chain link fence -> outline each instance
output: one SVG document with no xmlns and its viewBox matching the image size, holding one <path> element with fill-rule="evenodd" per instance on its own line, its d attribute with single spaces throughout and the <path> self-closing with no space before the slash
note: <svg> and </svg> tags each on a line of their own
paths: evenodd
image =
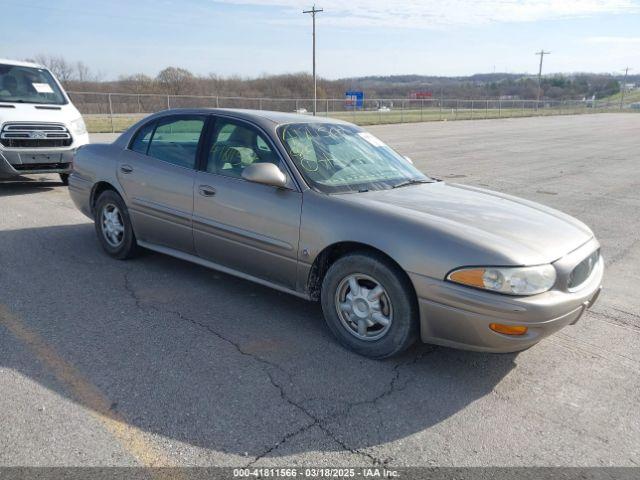
<svg viewBox="0 0 640 480">
<path fill-rule="evenodd" d="M 317 115 L 345 120 L 361 125 L 478 119 L 523 117 L 528 116 L 594 113 L 620 111 L 619 103 L 593 101 L 543 101 L 508 99 L 483 99 L 479 100 L 455 99 L 366 99 L 361 106 L 354 107 L 343 99 L 317 99 Z M 122 131 L 146 115 L 170 108 L 234 108 L 281 111 L 311 114 L 313 107 L 313 99 L 263 98 L 118 93 L 69 92 L 71 100 L 84 116 L 88 129 L 92 133 Z"/>
</svg>

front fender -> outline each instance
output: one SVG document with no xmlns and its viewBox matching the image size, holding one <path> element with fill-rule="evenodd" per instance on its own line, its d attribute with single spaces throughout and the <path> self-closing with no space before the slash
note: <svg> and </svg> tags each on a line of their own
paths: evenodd
<svg viewBox="0 0 640 480">
<path fill-rule="evenodd" d="M 426 223 L 421 218 L 395 214 L 393 209 L 382 209 L 359 202 L 349 201 L 348 195 L 327 195 L 308 190 L 304 192 L 300 234 L 298 286 L 302 289 L 306 286 L 313 263 L 324 249 L 334 244 L 344 242 L 354 242 L 372 247 L 388 255 L 406 272 L 442 280 L 450 270 L 459 266 L 471 264 L 479 258 L 488 264 L 503 265 L 513 264 L 513 259 L 497 251 L 461 238 L 453 233 Z"/>
</svg>

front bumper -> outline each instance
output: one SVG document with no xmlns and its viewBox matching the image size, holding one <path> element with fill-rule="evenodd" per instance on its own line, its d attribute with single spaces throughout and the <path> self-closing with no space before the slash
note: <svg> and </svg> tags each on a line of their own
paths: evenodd
<svg viewBox="0 0 640 480">
<path fill-rule="evenodd" d="M 535 344 L 545 337 L 578 320 L 587 308 L 591 307 L 601 291 L 604 268 L 604 263 L 601 256 L 589 279 L 576 291 L 570 292 L 565 289 L 553 289 L 542 294 L 526 297 L 515 297 L 483 291 L 415 274 L 409 274 L 418 295 L 421 329 L 421 338 L 425 342 L 469 350 L 504 353 L 523 350 Z M 575 266 L 580 258 L 585 258 L 599 247 L 594 239 L 557 262 L 556 266 L 562 276 L 571 265 Z M 527 333 L 520 336 L 513 336 L 496 333 L 488 327 L 492 322 L 508 325 L 524 325 L 528 327 Z"/>
<path fill-rule="evenodd" d="M 54 173 L 70 173 L 72 169 L 72 162 L 76 148 L 64 150 L 24 149 L 18 150 L 0 150 L 0 178 L 10 178 L 27 174 Z"/>
</svg>

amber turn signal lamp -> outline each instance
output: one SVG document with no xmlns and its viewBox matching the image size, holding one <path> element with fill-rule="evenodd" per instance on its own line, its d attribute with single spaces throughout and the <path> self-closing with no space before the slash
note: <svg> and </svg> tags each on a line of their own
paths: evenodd
<svg viewBox="0 0 640 480">
<path fill-rule="evenodd" d="M 486 269 L 478 268 L 476 269 L 464 269 L 456 271 L 450 274 L 448 278 L 452 281 L 462 284 L 481 288 L 485 287 L 483 277 Z"/>
<path fill-rule="evenodd" d="M 529 327 L 517 325 L 507 325 L 496 323 L 491 323 L 489 326 L 491 330 L 502 334 L 511 335 L 523 335 L 527 333 Z"/>
</svg>

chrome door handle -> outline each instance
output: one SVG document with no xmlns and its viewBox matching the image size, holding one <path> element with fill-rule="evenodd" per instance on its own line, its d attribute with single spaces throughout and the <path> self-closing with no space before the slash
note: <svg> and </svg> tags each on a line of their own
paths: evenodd
<svg viewBox="0 0 640 480">
<path fill-rule="evenodd" d="M 120 171 L 125 174 L 128 174 L 133 172 L 133 168 L 131 166 L 127 165 L 121 165 L 120 167 Z"/>
<path fill-rule="evenodd" d="M 200 195 L 207 197 L 211 197 L 215 195 L 216 193 L 215 189 L 213 187 L 206 185 L 200 185 L 199 187 L 199 191 Z"/>
</svg>

